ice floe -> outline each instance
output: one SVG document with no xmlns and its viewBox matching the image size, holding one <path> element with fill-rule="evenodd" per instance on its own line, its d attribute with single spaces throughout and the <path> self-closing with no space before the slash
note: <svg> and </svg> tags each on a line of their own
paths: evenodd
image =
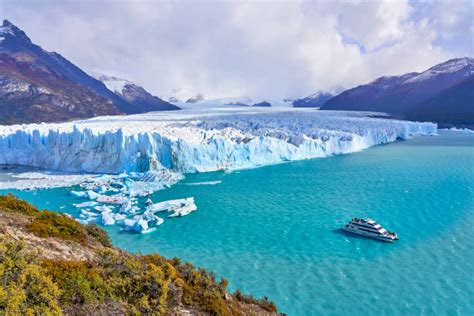
<svg viewBox="0 0 474 316">
<path fill-rule="evenodd" d="M 223 181 L 217 180 L 215 181 L 209 181 L 199 182 L 195 182 L 183 183 L 183 185 L 195 186 L 204 185 L 215 185 L 220 183 Z"/>
<path fill-rule="evenodd" d="M 466 128 L 461 128 L 451 127 L 453 128 L 445 129 L 441 129 L 444 130 L 454 132 L 458 132 L 468 134 L 474 134 L 474 130 Z"/>
</svg>

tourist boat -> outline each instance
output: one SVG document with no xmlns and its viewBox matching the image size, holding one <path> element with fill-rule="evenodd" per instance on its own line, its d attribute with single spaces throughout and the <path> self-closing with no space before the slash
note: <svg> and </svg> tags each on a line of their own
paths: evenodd
<svg viewBox="0 0 474 316">
<path fill-rule="evenodd" d="M 399 238 L 396 233 L 388 231 L 375 221 L 371 219 L 354 218 L 347 224 L 341 228 L 344 231 L 356 234 L 375 239 L 388 242 L 393 242 Z"/>
</svg>

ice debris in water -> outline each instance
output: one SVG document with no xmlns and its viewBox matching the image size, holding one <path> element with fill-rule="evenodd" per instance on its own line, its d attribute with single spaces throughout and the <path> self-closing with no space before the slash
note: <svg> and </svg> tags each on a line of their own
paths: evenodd
<svg viewBox="0 0 474 316">
<path fill-rule="evenodd" d="M 169 212 L 168 217 L 175 217 L 188 215 L 197 208 L 194 202 L 194 198 L 190 198 L 166 201 L 154 204 L 149 196 L 145 202 L 145 208 L 143 212 L 138 205 L 138 198 L 145 196 L 157 189 L 153 185 L 159 181 L 154 172 L 148 172 L 143 174 L 132 173 L 131 175 L 125 174 L 121 174 L 117 176 L 109 175 L 100 176 L 94 179 L 90 179 L 79 185 L 86 191 L 73 190 L 69 193 L 75 197 L 81 199 L 88 199 L 92 201 L 74 204 L 74 206 L 81 209 L 78 221 L 85 224 L 96 223 L 104 226 L 119 225 L 122 230 L 140 233 L 149 233 L 155 229 L 165 221 L 154 213 L 161 212 Z M 85 209 L 85 207 L 92 207 L 94 210 Z M 161 188 L 162 184 L 157 185 Z"/>
<path fill-rule="evenodd" d="M 466 128 L 460 128 L 452 127 L 448 129 L 442 129 L 445 130 L 453 132 L 458 132 L 466 134 L 474 134 L 474 130 Z"/>
<path fill-rule="evenodd" d="M 57 185 L 79 181 L 82 191 L 76 190 L 70 193 L 80 199 L 89 199 L 89 202 L 74 204 L 79 208 L 114 204 L 118 207 L 110 212 L 102 210 L 99 217 L 82 213 L 81 221 L 98 222 L 106 225 L 119 224 L 124 229 L 143 233 L 151 230 L 164 221 L 154 213 L 166 211 L 169 217 L 186 216 L 197 208 L 192 198 L 162 202 L 148 205 L 144 211 L 140 210 L 137 199 L 148 196 L 155 191 L 166 188 L 182 179 L 182 173 L 240 169 L 295 160 L 322 157 L 355 152 L 373 146 L 405 139 L 417 134 L 425 135 L 436 134 L 438 125 L 432 123 L 414 122 L 369 117 L 372 113 L 329 111 L 315 111 L 311 109 L 253 109 L 248 109 L 202 112 L 184 111 L 147 113 L 139 115 L 103 117 L 65 123 L 0 126 L 0 164 L 31 166 L 62 172 L 74 172 L 75 177 L 63 176 L 69 180 L 59 181 L 60 174 L 47 173 L 43 176 L 36 174 L 22 174 L 19 180 L 0 183 L 0 188 L 12 188 L 16 185 L 23 188 L 42 187 L 53 181 Z M 95 176 L 86 173 L 103 173 L 107 175 Z"/>
</svg>

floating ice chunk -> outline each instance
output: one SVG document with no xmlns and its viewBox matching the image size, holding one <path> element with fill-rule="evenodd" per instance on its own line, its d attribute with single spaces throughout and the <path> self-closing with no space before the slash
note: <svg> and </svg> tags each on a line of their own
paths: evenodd
<svg viewBox="0 0 474 316">
<path fill-rule="evenodd" d="M 194 198 L 190 198 L 186 200 L 186 204 L 183 206 L 177 207 L 173 207 L 168 211 L 172 213 L 171 214 L 167 216 L 170 218 L 175 217 L 179 217 L 188 215 L 192 212 L 198 209 L 194 202 Z"/>
<path fill-rule="evenodd" d="M 191 203 L 194 203 L 194 197 L 189 197 L 191 198 L 188 198 L 172 200 L 165 201 L 153 204 L 147 207 L 147 211 L 148 210 L 154 213 L 158 212 L 167 211 L 173 208 L 185 206 Z"/>
<path fill-rule="evenodd" d="M 468 134 L 474 134 L 474 130 L 473 130 L 466 128 L 459 128 L 454 127 L 447 129 L 443 129 L 446 130 L 454 132 L 458 132 Z"/>
<path fill-rule="evenodd" d="M 196 186 L 199 185 L 214 185 L 218 184 L 222 182 L 221 180 L 218 180 L 214 181 L 210 181 L 200 182 L 188 183 L 184 183 L 184 185 Z"/>
<path fill-rule="evenodd" d="M 108 195 L 98 195 L 96 199 L 99 202 L 104 203 L 117 204 L 121 204 L 125 203 L 128 199 L 127 197 L 120 194 L 115 194 L 117 195 L 106 196 Z"/>
<path fill-rule="evenodd" d="M 95 200 L 101 195 L 91 190 L 89 190 L 86 192 L 86 196 L 91 200 Z"/>
<path fill-rule="evenodd" d="M 121 221 L 126 219 L 128 217 L 124 214 L 117 213 L 113 215 L 116 222 L 117 221 Z"/>
<path fill-rule="evenodd" d="M 128 214 L 135 214 L 140 208 L 136 206 L 132 200 L 126 200 L 121 206 L 119 210 L 119 213 Z"/>
<path fill-rule="evenodd" d="M 101 213 L 108 213 L 112 212 L 112 210 L 109 206 L 103 205 L 99 205 L 101 206 L 96 206 L 94 209 Z"/>
<path fill-rule="evenodd" d="M 90 211 L 86 209 L 82 209 L 84 210 L 81 210 L 80 214 L 86 217 L 98 217 L 99 215 L 100 214 L 96 213 Z"/>
<path fill-rule="evenodd" d="M 73 190 L 69 193 L 72 195 L 77 197 L 86 198 L 88 197 L 87 192 L 81 191 L 75 191 Z"/>
<path fill-rule="evenodd" d="M 98 203 L 94 201 L 88 201 L 90 202 L 86 202 L 75 204 L 72 205 L 75 206 L 77 208 L 89 207 L 93 207 L 97 205 L 98 205 Z"/>
<path fill-rule="evenodd" d="M 115 223 L 114 215 L 113 215 L 111 211 L 103 211 L 101 214 L 101 221 L 100 221 L 102 225 L 106 226 L 110 225 L 114 225 Z"/>
<path fill-rule="evenodd" d="M 146 211 L 145 213 L 138 215 L 134 216 L 133 219 L 125 219 L 119 224 L 123 226 L 123 230 L 127 230 L 142 233 L 147 233 L 153 231 L 157 226 L 161 225 L 164 221 L 163 219 L 153 214 L 152 212 Z"/>
<path fill-rule="evenodd" d="M 134 231 L 140 233 L 146 233 L 150 232 L 156 228 L 149 228 L 148 226 L 148 222 L 142 218 L 138 218 L 140 219 L 126 219 L 122 222 L 124 227 L 123 226 L 123 230 Z"/>
</svg>

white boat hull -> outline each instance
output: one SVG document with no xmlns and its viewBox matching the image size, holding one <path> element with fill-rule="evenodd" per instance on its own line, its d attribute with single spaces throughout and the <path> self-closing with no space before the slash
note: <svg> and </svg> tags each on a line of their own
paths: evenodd
<svg viewBox="0 0 474 316">
<path fill-rule="evenodd" d="M 389 235 L 381 235 L 365 231 L 345 226 L 340 229 L 342 230 L 351 233 L 366 237 L 375 239 L 387 242 L 393 242 L 399 239 L 395 236 Z"/>
</svg>

